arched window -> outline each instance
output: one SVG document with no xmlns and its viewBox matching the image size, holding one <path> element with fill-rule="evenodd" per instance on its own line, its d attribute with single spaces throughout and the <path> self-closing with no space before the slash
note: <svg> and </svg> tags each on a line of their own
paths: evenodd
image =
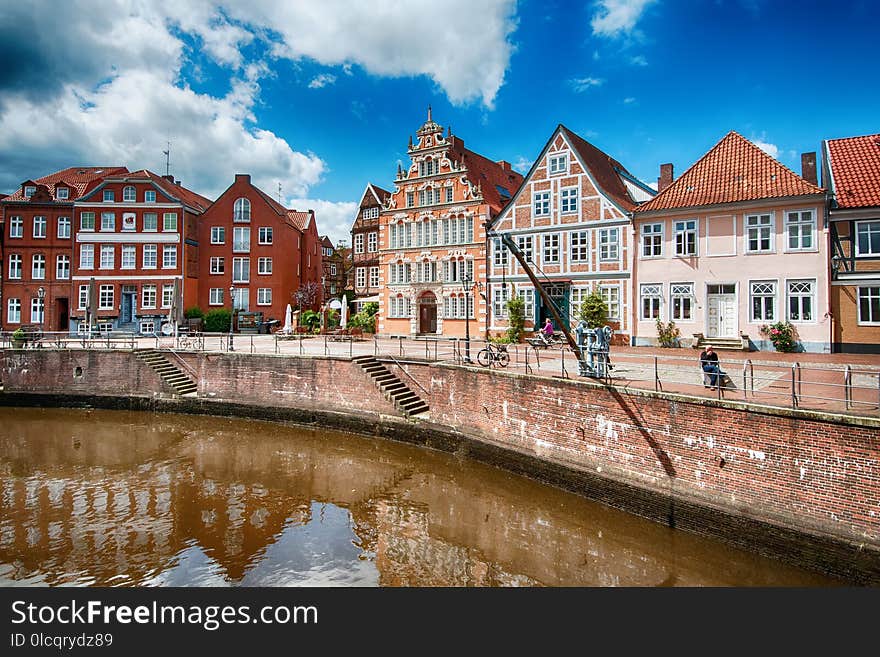
<svg viewBox="0 0 880 657">
<path fill-rule="evenodd" d="M 125 186 L 123 189 L 123 201 L 128 202 L 136 202 L 136 191 L 134 186 Z"/>
<path fill-rule="evenodd" d="M 249 222 L 251 218 L 251 206 L 250 201 L 246 198 L 238 198 L 234 204 L 234 221 L 239 222 Z"/>
</svg>

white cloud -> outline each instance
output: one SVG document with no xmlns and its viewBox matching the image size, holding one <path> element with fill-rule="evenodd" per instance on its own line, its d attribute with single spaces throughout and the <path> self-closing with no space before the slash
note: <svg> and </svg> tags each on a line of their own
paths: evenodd
<svg viewBox="0 0 880 657">
<path fill-rule="evenodd" d="M 630 64 L 637 66 L 647 66 L 648 62 L 646 58 L 642 55 L 638 55 L 630 58 Z"/>
<path fill-rule="evenodd" d="M 324 87 L 335 83 L 337 79 L 336 75 L 330 74 L 320 74 L 313 78 L 307 87 L 314 89 L 319 89 Z"/>
<path fill-rule="evenodd" d="M 626 104 L 631 104 L 635 103 L 637 99 L 634 97 L 627 97 L 623 99 L 623 103 Z"/>
<path fill-rule="evenodd" d="M 766 141 L 764 135 L 760 138 L 754 138 L 750 139 L 757 147 L 775 159 L 778 159 L 780 150 L 779 147 Z"/>
<path fill-rule="evenodd" d="M 534 163 L 534 160 L 530 160 L 522 156 L 518 156 L 516 162 L 512 164 L 512 168 L 518 172 L 522 174 L 526 174 L 530 169 Z"/>
<path fill-rule="evenodd" d="M 314 209 L 319 232 L 329 236 L 334 245 L 344 240 L 347 244 L 351 244 L 351 227 L 357 214 L 358 202 L 335 202 L 304 198 L 290 198 L 287 206 L 299 210 Z"/>
<path fill-rule="evenodd" d="M 605 37 L 616 37 L 626 34 L 631 34 L 647 6 L 653 4 L 657 0 L 599 0 L 596 4 L 596 10 L 591 20 L 591 26 L 594 35 Z"/>
<path fill-rule="evenodd" d="M 603 79 L 592 77 L 582 78 L 569 80 L 569 83 L 576 92 L 580 93 L 585 91 L 592 87 L 600 86 L 604 83 Z"/>
</svg>

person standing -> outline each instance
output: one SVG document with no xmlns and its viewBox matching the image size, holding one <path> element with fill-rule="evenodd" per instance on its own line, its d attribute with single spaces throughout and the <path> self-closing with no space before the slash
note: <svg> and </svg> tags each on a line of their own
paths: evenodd
<svg viewBox="0 0 880 657">
<path fill-rule="evenodd" d="M 709 376 L 710 388 L 714 388 L 720 385 L 721 371 L 718 356 L 711 345 L 707 345 L 700 355 L 700 363 L 702 371 Z"/>
</svg>

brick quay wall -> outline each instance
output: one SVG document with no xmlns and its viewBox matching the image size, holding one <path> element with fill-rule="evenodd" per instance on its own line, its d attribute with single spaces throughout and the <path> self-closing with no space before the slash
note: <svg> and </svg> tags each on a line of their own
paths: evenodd
<svg viewBox="0 0 880 657">
<path fill-rule="evenodd" d="M 181 356 L 198 378 L 199 398 L 172 398 L 159 377 L 130 351 L 42 350 L 3 352 L 3 405 L 83 405 L 239 416 L 317 424 L 424 445 L 484 461 L 689 532 L 697 533 L 861 584 L 880 585 L 880 420 L 756 406 L 733 402 L 603 386 L 588 380 L 549 379 L 489 370 L 419 362 L 386 363 L 392 372 L 404 368 L 425 390 L 400 377 L 430 404 L 430 419 L 405 419 L 379 392 L 357 364 L 343 358 L 183 352 Z"/>
</svg>

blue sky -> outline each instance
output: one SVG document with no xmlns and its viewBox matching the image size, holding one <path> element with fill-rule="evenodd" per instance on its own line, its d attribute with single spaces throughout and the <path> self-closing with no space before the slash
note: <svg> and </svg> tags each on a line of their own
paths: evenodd
<svg viewBox="0 0 880 657">
<path fill-rule="evenodd" d="M 558 0 L 319 1 L 113 0 L 34 1 L 0 6 L 0 19 L 7 28 L 0 49 L 6 72 L 0 81 L 0 191 L 10 192 L 21 182 L 68 166 L 117 164 L 164 173 L 166 141 L 172 141 L 172 171 L 190 188 L 213 199 L 231 183 L 235 173 L 250 173 L 258 185 L 290 206 L 316 209 L 320 231 L 344 240 L 367 181 L 390 189 L 398 161 L 406 161 L 407 138 L 424 122 L 427 104 L 433 105 L 434 119 L 463 138 L 468 147 L 494 159 L 506 159 L 524 171 L 559 122 L 610 154 L 645 182 L 655 182 L 661 162 L 673 162 L 678 176 L 731 129 L 741 133 L 798 172 L 801 152 L 818 151 L 822 139 L 880 132 L 880 90 L 875 43 L 880 11 L 874 2 L 776 2 L 757 0 L 605 0 L 577 3 Z"/>
</svg>

